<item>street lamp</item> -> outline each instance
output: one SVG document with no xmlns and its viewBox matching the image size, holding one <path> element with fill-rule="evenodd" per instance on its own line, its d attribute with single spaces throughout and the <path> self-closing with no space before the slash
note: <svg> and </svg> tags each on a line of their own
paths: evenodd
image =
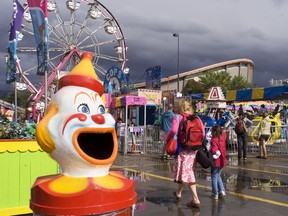
<svg viewBox="0 0 288 216">
<path fill-rule="evenodd" d="M 175 33 L 174 32 L 173 37 L 177 37 L 178 44 L 177 48 L 178 46 L 177 53 L 177 94 L 179 91 L 179 40 L 180 36 L 179 33 Z"/>
</svg>

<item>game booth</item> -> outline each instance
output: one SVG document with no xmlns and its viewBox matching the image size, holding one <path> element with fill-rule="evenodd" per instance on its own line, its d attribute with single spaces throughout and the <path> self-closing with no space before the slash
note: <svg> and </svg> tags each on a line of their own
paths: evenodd
<svg viewBox="0 0 288 216">
<path fill-rule="evenodd" d="M 130 95 L 135 96 L 145 97 L 147 102 L 146 103 L 146 112 L 150 114 L 148 115 L 146 115 L 146 125 L 154 125 L 155 121 L 158 117 L 158 115 L 162 113 L 162 102 L 164 103 L 164 100 L 162 101 L 162 91 L 160 90 L 146 89 L 137 89 L 133 91 L 130 91 L 129 93 Z M 139 107 L 139 124 L 137 125 L 142 125 L 144 124 L 144 120 L 143 115 L 144 117 L 144 112 L 143 107 Z M 165 101 L 168 102 L 168 101 L 169 100 Z"/>
</svg>

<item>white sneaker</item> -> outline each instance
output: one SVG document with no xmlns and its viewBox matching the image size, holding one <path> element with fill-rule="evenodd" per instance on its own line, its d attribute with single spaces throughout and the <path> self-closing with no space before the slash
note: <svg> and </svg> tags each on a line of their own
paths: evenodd
<svg viewBox="0 0 288 216">
<path fill-rule="evenodd" d="M 219 197 L 220 199 L 225 198 L 226 194 L 225 191 L 223 191 L 219 193 Z"/>
<path fill-rule="evenodd" d="M 214 195 L 212 194 L 210 198 L 214 200 L 218 200 L 218 195 Z"/>
</svg>

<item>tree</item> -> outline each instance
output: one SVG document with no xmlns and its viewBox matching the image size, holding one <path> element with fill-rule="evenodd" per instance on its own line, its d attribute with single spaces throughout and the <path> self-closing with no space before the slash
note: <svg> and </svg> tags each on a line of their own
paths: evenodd
<svg viewBox="0 0 288 216">
<path fill-rule="evenodd" d="M 228 90 L 230 86 L 231 80 L 232 78 L 230 74 L 224 71 L 218 72 L 209 71 L 199 77 L 200 78 L 199 82 L 203 85 L 203 87 L 206 91 L 204 92 L 209 92 L 210 88 L 214 86 L 220 86 L 224 92 L 225 91 Z"/>
<path fill-rule="evenodd" d="M 212 71 L 208 71 L 204 73 L 205 74 L 199 76 L 199 82 L 196 81 L 192 79 L 187 82 L 183 89 L 183 95 L 202 93 L 208 93 L 213 86 L 219 86 L 221 87 L 223 91 L 232 90 L 236 90 L 240 89 L 251 88 L 252 84 L 248 83 L 242 76 L 236 76 L 232 77 L 229 73 L 225 71 L 217 72 Z"/>
<path fill-rule="evenodd" d="M 22 108 L 26 108 L 27 105 L 27 101 L 29 97 L 32 94 L 27 90 L 23 90 L 25 91 L 17 91 L 17 105 Z M 6 95 L 0 98 L 3 100 L 10 103 L 15 103 L 15 92 L 14 90 L 10 92 Z"/>
<path fill-rule="evenodd" d="M 183 89 L 182 94 L 184 95 L 195 94 L 204 92 L 206 90 L 202 87 L 204 86 L 199 82 L 195 81 L 194 79 L 190 79 L 190 81 L 189 79 Z"/>
<path fill-rule="evenodd" d="M 244 78 L 243 76 L 234 76 L 231 81 L 230 85 L 229 90 L 235 90 L 248 88 L 252 88 L 252 84 L 247 82 Z"/>
</svg>

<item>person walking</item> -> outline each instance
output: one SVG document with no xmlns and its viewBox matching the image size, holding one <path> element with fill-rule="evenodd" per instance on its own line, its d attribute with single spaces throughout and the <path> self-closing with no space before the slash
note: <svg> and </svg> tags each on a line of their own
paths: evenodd
<svg viewBox="0 0 288 216">
<path fill-rule="evenodd" d="M 239 106 L 238 113 L 242 113 L 244 112 L 243 105 L 241 103 Z M 238 115 L 239 115 L 240 114 L 238 114 Z"/>
<path fill-rule="evenodd" d="M 116 131 L 117 136 L 118 144 L 120 147 L 120 151 L 124 153 L 125 149 L 124 151 L 125 135 L 125 123 L 123 126 L 123 121 L 121 117 L 118 117 L 115 125 Z"/>
<path fill-rule="evenodd" d="M 168 110 L 163 113 L 161 119 L 161 138 L 164 142 L 162 152 L 162 159 L 172 159 L 174 158 L 166 154 L 166 149 L 167 141 L 166 141 L 168 133 L 170 132 L 172 125 L 172 121 L 174 116 L 173 109 L 173 105 L 169 103 Z"/>
<path fill-rule="evenodd" d="M 248 126 L 249 128 L 252 124 L 252 121 L 245 117 L 243 112 L 241 112 L 240 114 L 239 112 L 237 119 L 236 118 L 235 133 L 237 134 L 238 152 L 238 160 L 241 160 L 243 155 L 243 159 L 246 160 L 247 160 L 247 152 L 248 134 Z"/>
<path fill-rule="evenodd" d="M 284 123 L 285 124 L 287 124 L 287 118 L 288 114 L 287 107 L 284 105 L 282 109 L 280 111 L 280 117 Z"/>
<path fill-rule="evenodd" d="M 196 159 L 197 150 L 192 150 L 185 148 L 181 148 L 179 154 L 175 156 L 174 173 L 174 182 L 178 183 L 177 189 L 173 194 L 177 200 L 180 200 L 185 185 L 187 185 L 191 193 L 191 201 L 185 205 L 189 207 L 200 208 L 200 201 L 198 197 L 196 185 L 195 171 L 196 167 Z M 179 116 L 179 127 L 178 125 L 178 121 L 176 116 L 173 118 L 172 125 L 170 132 L 167 137 L 167 140 L 173 138 L 176 133 L 180 131 L 182 127 L 184 122 L 184 117 L 182 116 L 192 115 L 194 112 L 191 101 L 187 99 L 185 99 L 180 103 L 181 113 Z M 205 132 L 204 127 L 201 121 L 200 121 L 202 125 L 203 137 L 205 136 Z"/>
<path fill-rule="evenodd" d="M 259 142 L 259 154 L 256 158 L 267 159 L 267 154 L 266 143 L 269 139 L 271 135 L 271 130 L 270 132 L 271 126 L 271 121 L 269 117 L 269 113 L 267 109 L 263 111 L 263 118 L 260 123 L 259 130 L 258 138 Z"/>
<path fill-rule="evenodd" d="M 259 112 L 262 114 L 266 111 L 267 111 L 267 109 L 265 105 L 266 104 L 262 104 L 261 103 Z"/>
<path fill-rule="evenodd" d="M 215 200 L 218 200 L 218 198 L 224 198 L 226 195 L 224 185 L 221 177 L 221 173 L 223 169 L 226 165 L 226 140 L 222 133 L 222 129 L 220 125 L 217 124 L 212 127 L 212 138 L 210 143 L 211 145 L 211 150 L 210 150 L 212 155 L 214 164 L 214 168 L 212 170 L 211 168 L 212 188 L 212 194 L 211 198 Z"/>
</svg>

